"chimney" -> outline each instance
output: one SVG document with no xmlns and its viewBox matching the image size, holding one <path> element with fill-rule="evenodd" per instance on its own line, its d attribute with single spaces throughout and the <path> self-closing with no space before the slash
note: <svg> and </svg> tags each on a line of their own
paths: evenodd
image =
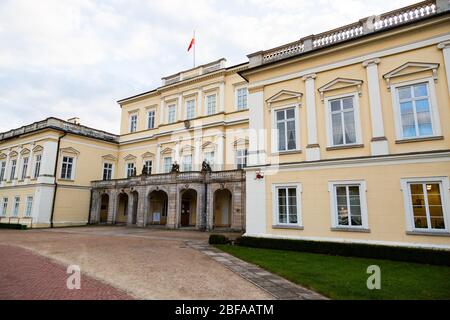
<svg viewBox="0 0 450 320">
<path fill-rule="evenodd" d="M 66 121 L 76 125 L 80 125 L 80 119 L 78 117 L 74 117 L 69 119 Z"/>
</svg>

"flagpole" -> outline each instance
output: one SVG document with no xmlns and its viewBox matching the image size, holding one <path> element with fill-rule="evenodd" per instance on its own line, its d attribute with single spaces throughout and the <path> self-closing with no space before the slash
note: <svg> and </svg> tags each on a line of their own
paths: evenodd
<svg viewBox="0 0 450 320">
<path fill-rule="evenodd" d="M 194 41 L 193 50 L 193 67 L 194 69 L 196 64 L 195 61 L 196 43 L 195 36 L 195 31 L 194 29 L 193 36 Z"/>
</svg>

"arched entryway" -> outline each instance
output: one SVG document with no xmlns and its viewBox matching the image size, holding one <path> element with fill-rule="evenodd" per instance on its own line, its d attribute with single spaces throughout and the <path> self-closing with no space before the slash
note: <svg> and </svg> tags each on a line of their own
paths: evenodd
<svg viewBox="0 0 450 320">
<path fill-rule="evenodd" d="M 128 195 L 125 193 L 120 193 L 118 196 L 118 203 L 115 223 L 118 224 L 125 224 L 127 223 L 128 209 Z"/>
<path fill-rule="evenodd" d="M 100 213 L 99 222 L 102 223 L 107 223 L 108 217 L 109 196 L 108 194 L 107 194 L 102 194 L 101 196 Z"/>
<path fill-rule="evenodd" d="M 166 192 L 159 190 L 157 191 L 155 190 L 148 195 L 148 199 L 149 203 L 147 216 L 146 225 L 166 225 L 167 221 L 168 199 Z"/>
<path fill-rule="evenodd" d="M 197 204 L 197 192 L 192 189 L 181 191 L 180 221 L 179 222 L 181 227 L 195 227 L 196 223 L 198 202 Z"/>
<path fill-rule="evenodd" d="M 231 226 L 232 214 L 232 196 L 231 192 L 227 189 L 221 189 L 223 190 L 218 190 L 214 193 L 213 222 L 213 228 L 228 228 Z"/>
<path fill-rule="evenodd" d="M 131 223 L 132 225 L 136 225 L 137 221 L 138 202 L 139 196 L 137 192 L 135 191 L 131 193 L 132 205 L 132 210 L 131 215 L 132 213 L 131 219 Z"/>
</svg>

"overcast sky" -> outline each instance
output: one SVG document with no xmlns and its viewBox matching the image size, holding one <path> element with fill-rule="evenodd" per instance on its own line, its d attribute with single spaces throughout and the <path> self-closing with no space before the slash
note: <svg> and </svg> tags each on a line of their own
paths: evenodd
<svg viewBox="0 0 450 320">
<path fill-rule="evenodd" d="M 115 101 L 123 98 L 155 88 L 161 84 L 161 77 L 192 67 L 192 54 L 186 52 L 194 29 L 196 30 L 196 54 L 199 65 L 225 56 L 228 66 L 247 61 L 246 55 L 259 50 L 266 49 L 352 22 L 364 17 L 388 11 L 417 2 L 413 0 L 379 0 L 375 1 L 353 0 L 221 0 L 159 0 L 107 0 L 103 1 L 85 0 L 0 0 L 0 131 L 4 131 L 53 116 L 65 119 L 75 116 L 80 117 L 83 124 L 116 133 L 119 129 L 120 108 Z"/>
</svg>

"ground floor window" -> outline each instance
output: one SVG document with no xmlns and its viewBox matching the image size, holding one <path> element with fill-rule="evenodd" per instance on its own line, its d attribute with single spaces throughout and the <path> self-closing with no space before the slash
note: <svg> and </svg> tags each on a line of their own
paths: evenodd
<svg viewBox="0 0 450 320">
<path fill-rule="evenodd" d="M 8 204 L 8 198 L 6 197 L 4 197 L 2 203 L 1 214 L 2 216 L 6 216 L 7 212 Z"/>
<path fill-rule="evenodd" d="M 20 204 L 20 196 L 19 198 L 18 196 L 14 198 L 14 199 L 13 216 L 16 217 L 18 216 Z"/>
<path fill-rule="evenodd" d="M 297 184 L 295 185 L 275 185 L 273 188 L 273 195 L 275 196 L 274 203 L 274 211 L 275 215 L 274 224 L 277 225 L 301 225 L 300 216 L 300 190 L 301 186 Z"/>
<path fill-rule="evenodd" d="M 32 213 L 33 198 L 32 196 L 28 196 L 27 198 L 25 214 L 26 217 L 30 217 Z"/>
<path fill-rule="evenodd" d="M 355 182 L 333 182 L 330 187 L 332 202 L 331 204 L 334 224 L 333 227 L 356 228 L 367 228 L 366 206 L 365 199 L 365 184 L 363 181 Z"/>
<path fill-rule="evenodd" d="M 448 188 L 448 178 L 435 179 L 431 178 L 432 179 L 423 178 L 425 179 L 407 179 L 402 181 L 403 186 L 403 190 L 405 193 L 405 206 L 410 223 L 409 230 L 426 231 L 432 232 L 437 231 L 448 231 L 448 222 L 446 221 L 448 213 L 448 208 L 449 204 L 445 193 Z"/>
</svg>

